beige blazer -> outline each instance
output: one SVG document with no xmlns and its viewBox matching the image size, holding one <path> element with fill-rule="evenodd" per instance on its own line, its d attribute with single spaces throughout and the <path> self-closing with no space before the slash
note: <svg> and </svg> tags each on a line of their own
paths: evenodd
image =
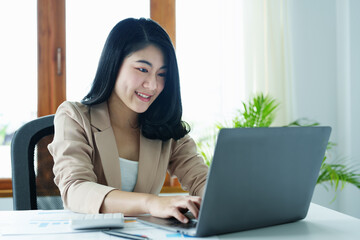
<svg viewBox="0 0 360 240">
<path fill-rule="evenodd" d="M 89 213 L 98 213 L 105 196 L 114 189 L 121 189 L 121 178 L 119 158 L 114 133 L 110 123 L 107 102 L 90 107 L 76 102 L 64 102 L 57 110 L 54 121 L 55 129 L 54 141 L 47 146 L 54 159 L 54 180 L 60 191 L 65 208 L 78 212 Z M 206 180 L 208 169 L 202 158 L 197 152 L 195 142 L 187 135 L 181 139 L 176 141 L 172 139 L 167 141 L 155 140 L 148 139 L 141 135 L 137 183 L 133 192 L 159 194 L 165 179 L 167 170 L 172 175 L 177 176 L 183 188 L 193 195 L 202 196 Z"/>
</svg>

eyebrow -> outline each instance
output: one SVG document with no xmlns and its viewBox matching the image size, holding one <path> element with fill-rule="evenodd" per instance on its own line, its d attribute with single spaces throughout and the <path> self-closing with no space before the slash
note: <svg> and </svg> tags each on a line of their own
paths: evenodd
<svg viewBox="0 0 360 240">
<path fill-rule="evenodd" d="M 135 62 L 143 63 L 151 67 L 153 66 L 149 61 L 145 60 L 139 60 Z M 160 68 L 161 69 L 165 69 L 168 67 L 165 65 Z"/>
</svg>

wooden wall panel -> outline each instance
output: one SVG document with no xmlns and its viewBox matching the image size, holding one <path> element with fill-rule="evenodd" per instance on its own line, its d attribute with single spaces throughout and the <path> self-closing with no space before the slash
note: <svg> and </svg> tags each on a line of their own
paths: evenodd
<svg viewBox="0 0 360 240">
<path fill-rule="evenodd" d="M 173 43 L 174 47 L 176 47 L 176 0 L 150 0 L 150 18 L 159 23 L 166 31 L 169 35 Z M 161 191 L 163 193 L 167 193 L 184 192 L 181 187 L 180 183 L 176 177 L 171 177 L 167 173 L 163 187 Z"/>
<path fill-rule="evenodd" d="M 151 0 L 150 3 L 150 18 L 157 22 L 166 30 L 170 37 L 172 41 L 174 46 L 176 46 L 176 14 L 175 16 L 176 10 L 176 1 L 174 0 Z"/>
<path fill-rule="evenodd" d="M 65 58 L 66 54 L 65 41 L 65 0 L 38 0 L 38 117 L 55 113 L 57 108 L 66 98 L 66 77 Z"/>
</svg>

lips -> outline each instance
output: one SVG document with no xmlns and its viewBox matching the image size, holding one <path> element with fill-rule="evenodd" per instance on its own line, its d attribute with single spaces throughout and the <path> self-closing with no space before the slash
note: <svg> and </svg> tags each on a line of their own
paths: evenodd
<svg viewBox="0 0 360 240">
<path fill-rule="evenodd" d="M 139 99 L 145 102 L 151 101 L 150 100 L 152 96 L 153 95 L 147 95 L 149 94 L 142 93 L 135 91 L 136 94 Z"/>
</svg>

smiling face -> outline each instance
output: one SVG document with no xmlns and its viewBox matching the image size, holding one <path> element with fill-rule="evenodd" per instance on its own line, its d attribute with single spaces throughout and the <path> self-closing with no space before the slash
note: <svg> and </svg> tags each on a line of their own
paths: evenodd
<svg viewBox="0 0 360 240">
<path fill-rule="evenodd" d="M 124 104 L 129 109 L 137 113 L 141 113 L 145 112 L 161 93 L 165 85 L 166 67 L 164 64 L 164 57 L 162 51 L 157 47 L 153 45 L 148 45 L 148 46 L 138 51 L 134 52 L 125 58 L 120 68 L 113 92 Z"/>
</svg>

